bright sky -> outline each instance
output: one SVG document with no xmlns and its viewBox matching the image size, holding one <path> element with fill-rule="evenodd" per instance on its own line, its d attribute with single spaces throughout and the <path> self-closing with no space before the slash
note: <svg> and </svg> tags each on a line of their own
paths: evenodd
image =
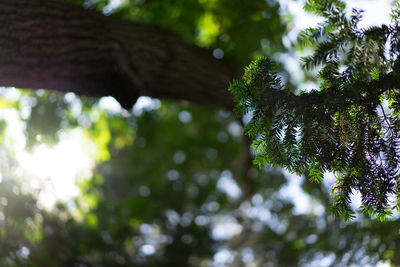
<svg viewBox="0 0 400 267">
<path fill-rule="evenodd" d="M 390 13 L 392 6 L 392 0 L 354 0 L 350 1 L 345 1 L 347 6 L 347 10 L 350 11 L 354 8 L 360 9 L 365 11 L 362 20 L 359 25 L 362 27 L 367 27 L 373 25 L 378 25 L 390 23 Z M 303 10 L 304 0 L 295 1 L 291 0 L 280 0 L 283 10 L 287 9 L 294 17 L 293 24 L 294 28 L 290 34 L 290 39 L 294 39 L 300 31 L 306 28 L 316 26 L 319 22 L 323 22 L 321 18 L 308 13 Z"/>
<path fill-rule="evenodd" d="M 346 1 L 348 11 L 351 12 L 352 8 L 364 10 L 362 21 L 358 24 L 362 27 L 365 27 L 390 23 L 390 13 L 392 6 L 392 0 L 354 0 L 350 1 Z M 288 36 L 283 39 L 285 45 L 289 48 L 291 42 L 295 41 L 299 32 L 307 28 L 316 26 L 324 20 L 321 18 L 310 14 L 304 11 L 303 8 L 305 1 L 301 0 L 296 1 L 292 0 L 280 0 L 283 12 L 287 11 L 293 16 L 292 29 L 289 33 Z M 286 54 L 280 55 L 282 63 L 283 61 L 287 68 L 291 73 L 291 77 L 297 84 L 302 79 L 300 59 L 303 55 L 297 53 L 289 55 Z M 305 84 L 300 86 L 302 90 L 304 89 L 308 90 L 316 88 L 313 84 Z"/>
</svg>

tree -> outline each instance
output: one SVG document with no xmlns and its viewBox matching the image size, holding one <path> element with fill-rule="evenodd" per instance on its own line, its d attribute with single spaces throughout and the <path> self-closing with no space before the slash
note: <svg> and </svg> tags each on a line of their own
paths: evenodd
<svg viewBox="0 0 400 267">
<path fill-rule="evenodd" d="M 238 138 L 228 132 L 226 122 L 234 119 L 225 113 L 199 106 L 185 107 L 164 103 L 160 109 L 145 111 L 140 115 L 129 117 L 129 125 L 136 125 L 133 129 L 123 122 L 126 118 L 110 115 L 93 124 L 107 124 L 106 131 L 113 136 L 108 146 L 112 159 L 99 164 L 92 178 L 80 184 L 84 193 L 76 201 L 78 215 L 70 212 L 64 203 L 60 203 L 51 211 L 41 210 L 36 197 L 16 192 L 14 187 L 21 188 L 13 180 L 5 179 L 0 185 L 0 246 L 0 265 L 5 266 L 26 265 L 69 266 L 74 265 L 103 266 L 199 266 L 218 265 L 218 257 L 231 254 L 228 265 L 244 265 L 251 262 L 257 266 L 268 264 L 276 266 L 318 266 L 324 262 L 328 266 L 362 266 L 388 260 L 396 267 L 399 263 L 397 252 L 399 248 L 398 219 L 383 223 L 364 218 L 347 223 L 318 210 L 318 205 L 329 205 L 329 187 L 304 180 L 302 187 L 313 199 L 315 210 L 305 213 L 295 213 L 295 205 L 299 196 L 292 202 L 287 195 L 277 193 L 286 185 L 288 179 L 277 169 L 261 172 L 250 167 L 248 178 L 241 176 L 237 166 L 241 164 L 241 156 L 245 148 Z M 220 176 L 231 176 L 226 170 L 231 170 L 232 178 L 241 186 L 241 178 L 253 184 L 255 191 L 251 194 L 232 197 L 221 189 Z M 215 227 L 220 223 L 227 229 L 233 225 L 241 226 L 241 231 L 229 236 L 214 237 Z M 183 111 L 190 112 L 193 117 L 191 123 L 181 123 L 178 115 Z M 3 177 L 12 177 L 18 169 L 10 163 L 9 169 L 2 167 Z M 12 151 L 1 160 L 14 157 Z M 226 139 L 221 139 L 221 133 L 227 133 Z M 132 144 L 128 141 L 134 134 L 135 138 Z M 209 129 L 205 136 L 202 129 Z M 2 198 L 7 198 L 7 206 Z"/>
<path fill-rule="evenodd" d="M 137 23 L 106 16 L 90 10 L 60 1 L 26 0 L 2 0 L 0 4 L 0 8 L 4 13 L 0 16 L 2 37 L 1 47 L 0 86 L 36 89 L 44 88 L 64 92 L 71 91 L 79 95 L 99 96 L 113 96 L 127 109 L 131 108 L 138 96 L 143 95 L 161 98 L 189 100 L 198 103 L 228 108 L 232 107 L 232 98 L 226 90 L 229 83 L 235 75 L 233 69 L 221 61 L 213 58 L 211 54 L 185 42 L 170 32 L 151 25 Z"/>
<path fill-rule="evenodd" d="M 385 97 L 391 102 L 390 108 L 397 112 L 396 76 L 397 26 L 366 29 L 357 29 L 360 13 L 356 13 L 350 18 L 345 18 L 343 2 L 338 1 L 327 1 L 319 3 L 308 3 L 307 8 L 327 19 L 326 25 L 319 29 L 310 29 L 302 36 L 303 41 L 317 46 L 316 55 L 305 60 L 308 68 L 326 64 L 321 72 L 322 90 L 296 96 L 290 92 L 286 94 L 274 73 L 270 73 L 273 68 L 268 60 L 252 64 L 246 78 L 248 85 L 236 84 L 231 88 L 237 93 L 247 86 L 260 88 L 246 96 L 239 96 L 237 101 L 242 102 L 242 115 L 253 108 L 256 114 L 247 131 L 254 137 L 262 133 L 263 139 L 259 139 L 255 145 L 261 154 L 256 161 L 262 166 L 272 163 L 286 168 L 299 174 L 309 173 L 312 180 L 321 180 L 325 171 L 333 171 L 339 174 L 336 192 L 334 212 L 348 218 L 353 213 L 349 206 L 351 189 L 361 190 L 363 197 L 363 212 L 380 216 L 390 213 L 388 197 L 397 192 L 396 185 L 398 169 L 396 114 L 386 114 L 381 103 Z M 230 109 L 233 105 L 232 98 L 225 89 L 235 76 L 236 71 L 226 63 L 168 31 L 151 25 L 104 16 L 94 11 L 59 1 L 19 1 L 3 0 L 1 4 L 8 15 L 1 16 L 3 37 L 1 42 L 0 85 L 36 89 L 45 88 L 63 92 L 72 91 L 80 95 L 99 96 L 113 96 L 128 110 L 140 95 L 169 99 L 178 99 Z M 384 56 L 384 43 L 391 41 L 391 49 L 388 58 Z M 363 58 L 364 51 L 369 51 L 371 57 Z M 275 89 L 269 92 L 262 91 L 267 86 Z M 273 106 L 267 103 L 268 97 L 272 97 Z M 343 121 L 352 121 L 354 125 L 342 124 Z M 327 102 L 321 105 L 321 99 L 332 99 Z M 257 79 L 264 79 L 261 84 L 255 84 Z M 295 136 L 303 136 L 298 141 Z M 345 66 L 344 72 L 338 70 Z"/>
<path fill-rule="evenodd" d="M 398 10 L 393 11 L 394 24 L 364 29 L 357 26 L 362 13 L 355 9 L 349 18 L 345 13 L 345 4 L 341 1 L 330 0 L 318 2 L 309 1 L 306 6 L 308 10 L 324 17 L 326 21 L 318 28 L 307 29 L 300 37 L 302 42 L 315 47 L 315 51 L 312 56 L 304 58 L 305 67 L 309 69 L 322 66 L 319 72 L 320 89 L 296 94 L 285 88 L 274 71 L 273 63 L 267 59 L 260 59 L 247 68 L 243 81 L 236 82 L 231 88 L 236 95 L 238 114 L 242 115 L 252 111 L 255 115 L 245 129 L 249 135 L 257 138 L 253 145 L 258 155 L 256 163 L 261 166 L 269 164 L 278 165 L 298 174 L 306 174 L 314 181 L 321 181 L 325 172 L 335 172 L 337 179 L 334 200 L 333 212 L 347 219 L 355 214 L 350 207 L 350 196 L 355 189 L 362 193 L 362 212 L 374 217 L 384 217 L 399 207 L 400 200 L 398 187 L 400 166 L 399 141 L 399 93 L 397 88 L 399 79 L 399 44 L 398 40 L 399 26 Z M 397 204 L 393 205 L 389 197 L 397 195 Z"/>
<path fill-rule="evenodd" d="M 289 193 L 286 189 L 289 179 L 277 168 L 268 168 L 258 171 L 252 166 L 248 151 L 248 139 L 243 138 L 236 118 L 229 112 L 186 102 L 161 101 L 156 107 L 120 114 L 102 110 L 94 99 L 39 91 L 20 91 L 20 99 L 0 97 L 0 107 L 17 113 L 24 120 L 28 145 L 56 142 L 62 132 L 78 126 L 99 148 L 98 163 L 92 174 L 80 182 L 82 194 L 73 201 L 74 209 L 69 208 L 72 204 L 60 202 L 51 210 L 41 209 L 39 193 L 24 189 L 32 177 L 20 167 L 7 132 L 12 126 L 2 117 L 0 130 L 0 266 L 219 266 L 223 265 L 242 266 L 249 264 L 257 266 L 329 266 L 374 265 L 384 260 L 395 266 L 399 265 L 398 219 L 394 218 L 383 223 L 360 216 L 348 224 L 324 212 L 330 204 L 329 185 L 314 183 L 304 180 L 301 185 L 301 192 Z M 223 50 L 225 59 L 237 70 L 248 62 L 251 56 L 263 54 L 270 56 L 280 48 L 284 25 L 272 1 L 252 1 L 232 0 L 206 1 L 152 0 L 148 1 L 130 1 L 132 6 L 114 10 L 113 15 L 167 27 L 188 41 L 215 51 Z M 302 195 L 309 196 L 313 208 L 304 212 L 296 211 Z M 96 0 L 91 8 L 107 10 L 108 1 Z M 219 25 L 217 33 L 207 25 L 207 21 Z M 20 175 L 28 178 L 18 183 Z"/>
</svg>

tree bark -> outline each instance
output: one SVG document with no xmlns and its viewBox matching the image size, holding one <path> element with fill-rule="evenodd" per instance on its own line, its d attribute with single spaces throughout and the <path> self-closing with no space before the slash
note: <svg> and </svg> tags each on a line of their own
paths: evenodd
<svg viewBox="0 0 400 267">
<path fill-rule="evenodd" d="M 149 96 L 159 98 L 186 100 L 197 103 L 227 108 L 233 107 L 232 97 L 227 90 L 230 80 L 235 77 L 233 70 L 225 63 L 212 57 L 210 53 L 191 44 L 186 43 L 174 34 L 154 26 L 120 20 L 70 4 L 54 0 L 0 0 L 0 86 L 35 89 L 46 89 L 64 92 L 73 92 L 79 95 L 100 96 L 113 96 L 126 108 L 130 108 L 135 102 L 138 96 Z"/>
</svg>

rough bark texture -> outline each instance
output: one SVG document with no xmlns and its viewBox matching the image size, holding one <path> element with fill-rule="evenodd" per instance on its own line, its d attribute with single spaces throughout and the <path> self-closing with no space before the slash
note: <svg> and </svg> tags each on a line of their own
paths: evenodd
<svg viewBox="0 0 400 267">
<path fill-rule="evenodd" d="M 79 95 L 102 96 L 113 95 L 126 109 L 134 104 L 138 96 L 144 95 L 160 98 L 189 100 L 197 103 L 229 108 L 233 106 L 232 98 L 227 89 L 229 82 L 234 76 L 233 71 L 224 63 L 215 59 L 207 52 L 183 41 L 172 33 L 153 26 L 123 21 L 56 0 L 0 0 L 0 86 L 36 89 L 42 88 L 64 92 L 71 91 Z"/>
</svg>

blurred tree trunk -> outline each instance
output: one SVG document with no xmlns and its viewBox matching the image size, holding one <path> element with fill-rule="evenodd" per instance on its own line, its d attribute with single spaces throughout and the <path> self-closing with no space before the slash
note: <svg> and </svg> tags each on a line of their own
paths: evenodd
<svg viewBox="0 0 400 267">
<path fill-rule="evenodd" d="M 136 101 L 137 97 L 143 95 L 161 98 L 185 100 L 197 103 L 229 108 L 233 106 L 232 98 L 227 89 L 229 82 L 234 76 L 232 69 L 223 62 L 215 59 L 206 51 L 185 42 L 170 32 L 153 26 L 125 21 L 103 15 L 77 6 L 54 0 L 0 0 L 0 86 L 35 89 L 41 88 L 65 92 L 73 92 L 79 95 L 100 96 L 113 96 L 127 109 Z"/>
</svg>

